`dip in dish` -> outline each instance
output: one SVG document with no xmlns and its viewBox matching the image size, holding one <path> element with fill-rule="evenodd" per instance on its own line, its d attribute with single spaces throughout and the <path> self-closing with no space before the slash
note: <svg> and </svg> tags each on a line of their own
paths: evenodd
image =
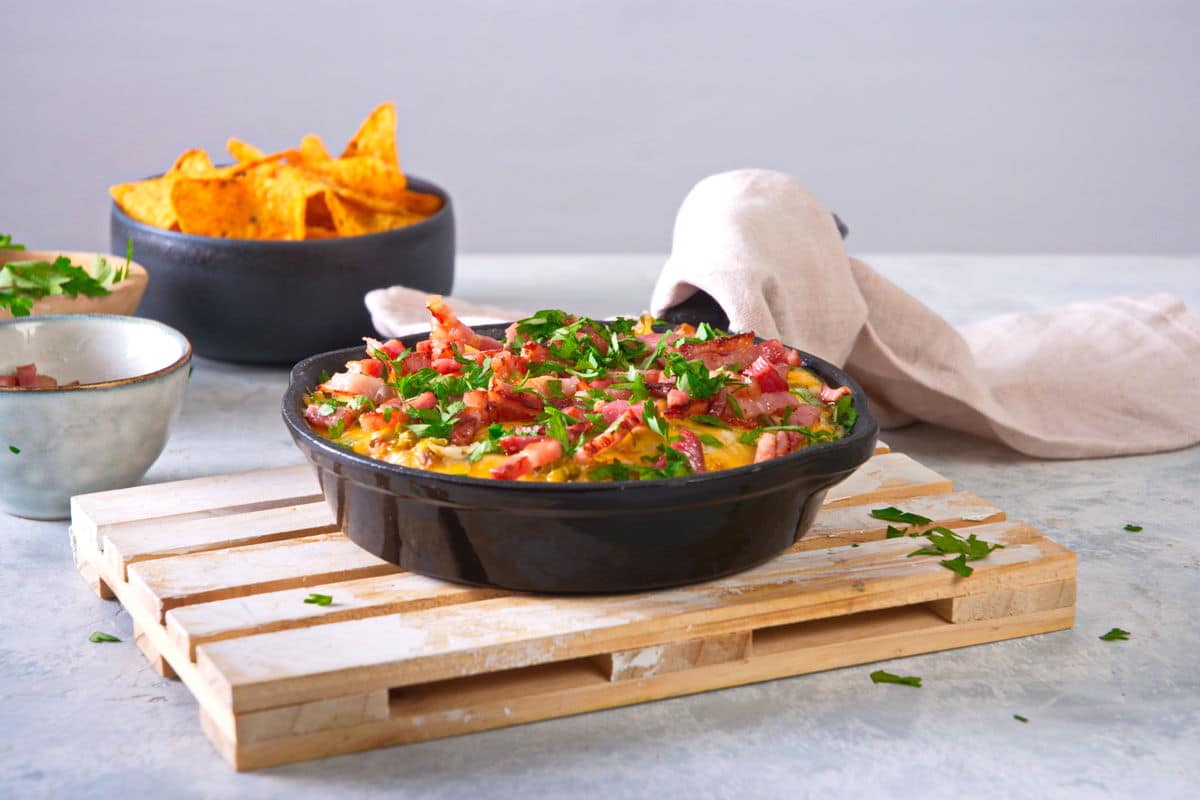
<svg viewBox="0 0 1200 800">
<path fill-rule="evenodd" d="M 757 341 L 753 333 L 730 334 L 707 325 L 682 324 L 665 331 L 647 316 L 603 322 L 557 310 L 544 310 L 507 327 L 503 341 L 476 332 L 461 322 L 439 296 L 430 297 L 431 333 L 413 346 L 369 339 L 363 357 L 348 362 L 343 370 L 324 378 L 305 399 L 304 419 L 314 432 L 359 454 L 400 466 L 475 478 L 551 482 L 585 482 L 665 479 L 745 466 L 794 453 L 815 444 L 841 440 L 853 426 L 857 415 L 849 386 L 831 386 L 805 367 L 801 356 L 776 340 Z"/>
</svg>

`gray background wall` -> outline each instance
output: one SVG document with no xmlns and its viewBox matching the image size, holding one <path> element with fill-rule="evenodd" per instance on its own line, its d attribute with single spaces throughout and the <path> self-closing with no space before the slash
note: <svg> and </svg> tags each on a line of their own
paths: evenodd
<svg viewBox="0 0 1200 800">
<path fill-rule="evenodd" d="M 461 249 L 493 252 L 666 251 L 674 212 L 688 187 L 708 173 L 741 166 L 771 167 L 796 174 L 849 221 L 855 249 L 877 251 L 1200 252 L 1200 102 L 1200 2 L 1077 1 L 788 3 L 784 2 L 313 2 L 106 3 L 90 2 L 6 4 L 0 163 L 0 230 L 45 247 L 97 248 L 107 244 L 107 185 L 165 168 L 179 151 L 198 145 L 218 151 L 231 133 L 270 149 L 292 145 L 311 130 L 338 148 L 366 112 L 383 98 L 398 101 L 402 164 L 449 187 L 459 207 Z"/>
</svg>

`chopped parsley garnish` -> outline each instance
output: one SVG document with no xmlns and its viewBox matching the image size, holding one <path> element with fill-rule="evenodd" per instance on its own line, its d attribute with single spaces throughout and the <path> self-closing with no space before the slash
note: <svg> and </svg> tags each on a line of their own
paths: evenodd
<svg viewBox="0 0 1200 800">
<path fill-rule="evenodd" d="M 328 431 L 331 438 L 336 439 L 341 438 L 345 432 L 345 420 L 339 417 L 334 423 L 329 426 Z"/>
<path fill-rule="evenodd" d="M 13 242 L 11 234 L 0 234 L 0 249 L 22 251 L 26 249 L 25 245 Z"/>
<path fill-rule="evenodd" d="M 897 538 L 905 536 L 906 532 L 904 529 L 900 529 L 893 526 L 889 525 L 886 531 L 885 538 Z"/>
<path fill-rule="evenodd" d="M 333 600 L 331 595 L 316 593 L 310 593 L 303 601 L 304 603 L 322 606 L 328 606 L 332 604 Z"/>
<path fill-rule="evenodd" d="M 331 377 L 330 373 L 326 370 L 322 370 L 318 376 L 318 383 L 323 384 L 329 381 Z"/>
<path fill-rule="evenodd" d="M 790 393 L 800 398 L 810 405 L 818 406 L 822 405 L 821 401 L 805 388 L 794 386 L 789 388 Z"/>
<path fill-rule="evenodd" d="M 376 407 L 373 401 L 367 395 L 358 395 L 348 402 L 349 407 L 357 411 L 374 411 Z"/>
<path fill-rule="evenodd" d="M 1121 641 L 1128 640 L 1131 635 L 1129 631 L 1114 627 L 1104 634 L 1098 637 L 1100 639 L 1106 641 Z"/>
<path fill-rule="evenodd" d="M 1138 524 L 1126 523 L 1123 528 L 1125 531 L 1132 532 L 1141 532 L 1143 529 L 1142 525 L 1136 525 Z"/>
<path fill-rule="evenodd" d="M 701 359 L 689 360 L 679 353 L 669 353 L 664 356 L 665 365 L 663 369 L 664 376 L 675 378 L 677 388 L 695 399 L 706 399 L 712 396 L 720 389 L 733 383 L 741 383 L 735 376 L 724 372 L 712 373 Z M 729 402 L 736 403 L 731 396 Z"/>
<path fill-rule="evenodd" d="M 717 438 L 709 434 L 701 434 L 698 438 L 705 445 L 713 447 L 724 447 L 723 443 Z"/>
<path fill-rule="evenodd" d="M 917 525 L 924 525 L 933 521 L 929 518 L 913 513 L 905 512 L 900 509 L 893 506 L 870 510 L 870 515 L 874 518 L 892 522 L 898 522 Z"/>
<path fill-rule="evenodd" d="M 1019 714 L 1013 714 L 1013 719 L 1020 722 L 1025 723 L 1029 723 L 1029 719 Z"/>
<path fill-rule="evenodd" d="M 643 405 L 643 420 L 649 429 L 665 440 L 669 440 L 671 438 L 668 424 L 659 413 L 656 405 L 650 400 L 646 400 Z"/>
<path fill-rule="evenodd" d="M 923 555 L 945 555 L 958 554 L 954 557 L 938 563 L 963 577 L 969 577 L 974 571 L 966 562 L 982 559 L 996 549 L 1002 549 L 1003 545 L 991 543 L 978 539 L 973 532 L 965 539 L 955 532 L 942 526 L 936 526 L 920 534 L 929 540 L 930 545 L 909 553 L 908 557 Z"/>
<path fill-rule="evenodd" d="M 50 296 L 65 295 L 74 298 L 82 295 L 92 297 L 111 295 L 110 287 L 126 278 L 132 253 L 131 240 L 127 245 L 127 257 L 124 265 L 115 267 L 102 257 L 97 258 L 92 272 L 73 264 L 67 256 L 59 256 L 52 262 L 33 260 L 13 261 L 0 265 L 0 309 L 8 309 L 14 317 L 29 316 L 35 301 Z M 19 249 L 10 245 L 7 249 Z"/>
<path fill-rule="evenodd" d="M 9 445 L 8 448 L 9 452 L 14 455 L 19 455 L 22 450 L 14 445 Z"/>
<path fill-rule="evenodd" d="M 700 423 L 727 430 L 731 430 L 731 426 L 720 419 L 716 417 L 708 415 L 695 415 L 690 418 L 695 422 Z"/>
<path fill-rule="evenodd" d="M 751 446 L 755 446 L 762 432 L 760 429 L 755 428 L 744 431 L 738 436 L 738 442 Z"/>
<path fill-rule="evenodd" d="M 922 681 L 921 677 L 911 676 L 901 676 L 882 670 L 877 670 L 870 673 L 870 678 L 874 684 L 885 683 L 903 685 L 914 687 L 921 687 Z"/>
<path fill-rule="evenodd" d="M 458 419 L 457 415 L 466 408 L 465 403 L 461 401 L 455 401 L 445 407 L 440 401 L 434 408 L 424 409 L 410 409 L 410 417 L 415 417 L 419 422 L 407 424 L 406 428 L 422 438 L 447 439 L 450 435 Z"/>
<path fill-rule="evenodd" d="M 853 397 L 850 395 L 845 395 L 837 400 L 834 405 L 832 414 L 834 423 L 842 425 L 848 432 L 853 427 L 857 419 L 857 412 L 853 405 Z"/>
<path fill-rule="evenodd" d="M 547 405 L 538 419 L 539 424 L 545 424 L 547 435 L 559 441 L 562 446 L 564 455 L 570 455 L 576 448 L 576 443 L 572 442 L 568 427 L 578 422 L 556 407 Z"/>
<path fill-rule="evenodd" d="M 110 634 L 98 631 L 94 631 L 88 638 L 88 641 L 94 643 L 116 642 L 120 642 L 121 639 Z"/>
<path fill-rule="evenodd" d="M 735 416 L 740 419 L 744 419 L 744 413 L 733 392 L 732 391 L 726 394 L 726 399 Z"/>
</svg>

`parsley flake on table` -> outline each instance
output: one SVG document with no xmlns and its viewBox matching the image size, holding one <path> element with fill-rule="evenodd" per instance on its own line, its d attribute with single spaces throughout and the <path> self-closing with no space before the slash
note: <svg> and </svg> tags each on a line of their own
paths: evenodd
<svg viewBox="0 0 1200 800">
<path fill-rule="evenodd" d="M 956 556 L 939 562 L 942 566 L 955 572 L 962 577 L 969 577 L 974 571 L 966 562 L 982 559 L 996 549 L 1002 549 L 1003 545 L 995 544 L 979 539 L 972 533 L 965 539 L 955 532 L 942 526 L 935 526 L 921 534 L 930 542 L 930 546 L 923 547 L 908 554 L 908 557 L 923 555 L 948 555 L 957 554 Z"/>
<path fill-rule="evenodd" d="M 328 606 L 332 604 L 333 599 L 331 595 L 316 593 L 311 593 L 302 601 L 307 604 L 312 604 L 320 606 Z"/>
<path fill-rule="evenodd" d="M 21 449 L 13 445 L 8 445 L 8 451 L 14 455 L 18 455 L 21 453 Z"/>
<path fill-rule="evenodd" d="M 1098 637 L 1100 639 L 1106 641 L 1120 641 L 1129 640 L 1131 635 L 1129 631 L 1114 627 L 1104 634 Z"/>
<path fill-rule="evenodd" d="M 1014 720 L 1024 723 L 1028 723 L 1029 719 L 1019 714 L 1014 714 L 1013 716 Z"/>
<path fill-rule="evenodd" d="M 922 678 L 914 676 L 901 676 L 882 670 L 877 670 L 870 673 L 870 678 L 874 684 L 887 683 L 910 686 L 919 688 L 922 684 Z"/>
<path fill-rule="evenodd" d="M 1143 526 L 1131 523 L 1126 523 L 1123 528 L 1125 531 L 1132 532 L 1140 532 L 1143 530 Z"/>
<path fill-rule="evenodd" d="M 88 641 L 94 643 L 116 642 L 120 642 L 121 639 L 110 634 L 98 631 L 94 631 L 88 638 Z"/>
<path fill-rule="evenodd" d="M 917 525 L 923 525 L 928 524 L 933 521 L 929 518 L 914 513 L 902 511 L 902 510 L 893 506 L 870 510 L 870 515 L 874 518 L 892 522 L 898 522 Z"/>
</svg>

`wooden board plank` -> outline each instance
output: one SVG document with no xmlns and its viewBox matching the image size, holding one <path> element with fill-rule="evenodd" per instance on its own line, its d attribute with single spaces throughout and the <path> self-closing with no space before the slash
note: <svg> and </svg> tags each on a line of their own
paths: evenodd
<svg viewBox="0 0 1200 800">
<path fill-rule="evenodd" d="M 286 506 L 215 517 L 152 520 L 107 526 L 102 538 L 102 553 L 117 575 L 125 576 L 127 565 L 139 561 L 248 544 L 254 544 L 336 530 L 336 523 L 329 507 L 323 500 L 319 502 Z"/>
<path fill-rule="evenodd" d="M 949 622 L 958 623 L 990 619 L 1074 606 L 1076 598 L 1076 581 L 1072 579 L 1007 589 L 983 594 L 975 594 L 930 602 L 929 607 Z"/>
<path fill-rule="evenodd" d="M 178 607 L 166 613 L 166 627 L 173 642 L 194 661 L 196 647 L 200 644 L 262 633 L 396 613 L 422 610 L 440 606 L 489 599 L 509 593 L 499 590 L 453 584 L 411 573 L 401 573 L 318 585 Z M 335 600 L 330 606 L 318 606 L 302 602 L 310 591 L 330 595 Z"/>
<path fill-rule="evenodd" d="M 108 526 L 145 520 L 231 513 L 321 499 L 320 487 L 312 467 L 307 464 L 290 467 L 200 478 L 141 486 L 76 496 L 71 499 L 72 529 L 96 551 Z"/>
<path fill-rule="evenodd" d="M 792 549 L 796 551 L 858 543 L 884 538 L 889 523 L 872 517 L 870 512 L 882 506 L 878 501 L 863 504 L 823 507 L 818 513 L 812 527 Z M 931 524 L 955 528 L 1003 521 L 1007 517 L 1003 510 L 969 492 L 950 492 L 906 499 L 901 502 L 902 509 L 932 519 Z M 923 530 L 930 526 L 906 526 L 910 532 Z"/>
<path fill-rule="evenodd" d="M 1073 623 L 1073 609 L 1059 609 L 1030 615 L 953 625 L 920 606 L 885 610 L 792 626 L 759 638 L 760 642 L 748 661 L 719 664 L 612 684 L 591 660 L 578 660 L 411 687 L 393 693 L 389 719 L 344 729 L 247 743 L 233 742 L 205 719 L 205 729 L 216 746 L 237 769 L 247 770 L 390 745 L 446 737 L 794 675 L 1065 629 Z M 864 674 L 864 691 L 872 690 Z"/>
<path fill-rule="evenodd" d="M 660 674 L 730 662 L 747 660 L 750 656 L 752 645 L 752 631 L 744 630 L 707 637 L 701 637 L 649 647 L 615 652 L 597 657 L 597 662 L 612 681 L 640 679 Z"/>
<path fill-rule="evenodd" d="M 368 553 L 340 534 L 321 534 L 229 549 L 216 550 L 134 563 L 128 567 L 128 581 L 135 597 L 150 610 L 161 623 L 164 612 L 178 606 L 289 588 L 306 587 L 342 580 L 396 573 L 399 568 Z"/>
<path fill-rule="evenodd" d="M 346 694 L 598 654 L 676 640 L 685 629 L 693 636 L 721 633 L 752 625 L 777 624 L 939 599 L 961 593 L 956 575 L 940 566 L 937 558 L 903 558 L 913 547 L 910 539 L 871 542 L 861 547 L 787 554 L 758 568 L 718 581 L 661 592 L 610 597 L 507 597 L 467 604 L 214 642 L 197 648 L 197 665 L 230 708 L 240 711 L 305 702 L 335 693 Z M 1011 585 L 1070 579 L 1074 574 L 1074 555 L 1022 523 L 1005 522 L 976 528 L 980 537 L 1007 545 L 977 564 L 971 586 L 978 592 L 995 591 Z"/>
<path fill-rule="evenodd" d="M 868 502 L 901 499 L 948 492 L 952 491 L 952 482 L 948 479 L 902 453 L 891 452 L 873 457 L 846 479 L 829 490 L 824 502 L 825 508 L 862 504 Z"/>
</svg>

